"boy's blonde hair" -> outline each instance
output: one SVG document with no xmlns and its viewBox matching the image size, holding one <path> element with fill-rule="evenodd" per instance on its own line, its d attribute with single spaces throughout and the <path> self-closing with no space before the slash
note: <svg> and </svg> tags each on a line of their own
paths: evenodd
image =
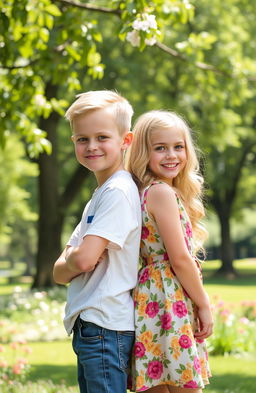
<svg viewBox="0 0 256 393">
<path fill-rule="evenodd" d="M 150 184 L 155 178 L 148 165 L 152 145 L 151 140 L 153 130 L 165 129 L 170 131 L 172 129 L 178 129 L 183 133 L 187 157 L 187 161 L 185 166 L 181 172 L 173 179 L 173 187 L 177 189 L 183 201 L 191 221 L 196 245 L 196 250 L 202 249 L 203 240 L 207 237 L 207 233 L 203 226 L 199 223 L 200 219 L 205 216 L 204 208 L 201 200 L 202 192 L 203 179 L 199 172 L 199 163 L 189 127 L 183 119 L 175 113 L 167 111 L 155 110 L 146 113 L 140 116 L 136 122 L 133 129 L 134 135 L 133 142 L 127 153 L 126 160 L 126 166 L 128 170 L 132 175 L 137 185 L 140 190 Z"/>
<path fill-rule="evenodd" d="M 65 115 L 65 116 L 70 122 L 71 127 L 73 130 L 73 122 L 76 117 L 82 114 L 85 114 L 95 110 L 103 109 L 108 107 L 113 111 L 113 115 L 115 119 L 117 127 L 119 131 L 120 135 L 130 131 L 131 125 L 131 120 L 133 113 L 132 107 L 128 101 L 123 97 L 119 94 L 113 91 L 109 90 L 99 90 L 97 91 L 89 91 L 78 95 L 76 101 L 70 106 Z"/>
</svg>

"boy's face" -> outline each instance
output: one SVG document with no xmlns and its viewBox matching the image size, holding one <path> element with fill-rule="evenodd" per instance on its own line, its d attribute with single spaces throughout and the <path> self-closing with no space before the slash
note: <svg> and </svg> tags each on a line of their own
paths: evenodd
<svg viewBox="0 0 256 393">
<path fill-rule="evenodd" d="M 73 134 L 72 139 L 74 143 L 76 156 L 79 163 L 90 170 L 93 171 L 97 179 L 99 185 L 103 184 L 109 177 L 117 171 L 123 168 L 123 152 L 128 146 L 130 142 L 126 140 L 129 133 L 122 136 L 119 133 L 116 123 L 110 108 L 105 108 L 103 109 L 95 110 L 86 114 L 82 114 L 76 117 L 73 121 Z"/>
</svg>

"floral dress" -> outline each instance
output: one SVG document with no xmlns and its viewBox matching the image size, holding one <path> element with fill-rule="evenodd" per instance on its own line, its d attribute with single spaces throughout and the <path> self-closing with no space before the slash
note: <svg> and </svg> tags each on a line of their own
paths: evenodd
<svg viewBox="0 0 256 393">
<path fill-rule="evenodd" d="M 142 266 L 139 272 L 138 283 L 134 291 L 135 311 L 135 324 L 136 334 L 133 359 L 133 370 L 132 375 L 134 391 L 141 392 L 158 385 L 162 384 L 186 388 L 202 388 L 209 383 L 208 379 L 210 373 L 206 348 L 204 340 L 195 339 L 194 333 L 197 328 L 196 307 L 180 284 L 171 266 L 166 250 L 158 232 L 156 222 L 149 216 L 146 206 L 147 192 L 152 183 L 142 191 L 142 226 L 141 257 Z M 189 251 L 193 255 L 193 245 L 191 225 L 187 214 L 181 202 L 180 198 L 176 195 L 184 237 Z"/>
</svg>

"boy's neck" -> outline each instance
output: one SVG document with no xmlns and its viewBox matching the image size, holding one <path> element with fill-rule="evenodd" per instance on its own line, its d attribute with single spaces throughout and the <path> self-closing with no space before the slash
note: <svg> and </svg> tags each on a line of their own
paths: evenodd
<svg viewBox="0 0 256 393">
<path fill-rule="evenodd" d="M 112 171 L 108 171 L 107 173 L 102 172 L 100 173 L 94 173 L 98 186 L 99 187 L 100 187 L 113 175 L 117 172 L 125 169 L 123 164 L 120 164 L 120 166 Z"/>
</svg>

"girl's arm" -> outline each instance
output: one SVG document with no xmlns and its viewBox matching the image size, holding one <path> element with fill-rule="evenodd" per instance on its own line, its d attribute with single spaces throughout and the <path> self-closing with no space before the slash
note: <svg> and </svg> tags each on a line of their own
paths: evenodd
<svg viewBox="0 0 256 393">
<path fill-rule="evenodd" d="M 147 199 L 147 207 L 149 214 L 153 216 L 157 224 L 160 235 L 165 245 L 173 269 L 181 284 L 194 302 L 198 308 L 198 315 L 200 322 L 201 331 L 195 334 L 198 338 L 205 338 L 212 334 L 213 320 L 211 312 L 209 298 L 203 287 L 195 261 L 191 256 L 187 248 L 181 226 L 179 210 L 175 193 L 167 184 L 158 184 L 149 188 Z"/>
</svg>

